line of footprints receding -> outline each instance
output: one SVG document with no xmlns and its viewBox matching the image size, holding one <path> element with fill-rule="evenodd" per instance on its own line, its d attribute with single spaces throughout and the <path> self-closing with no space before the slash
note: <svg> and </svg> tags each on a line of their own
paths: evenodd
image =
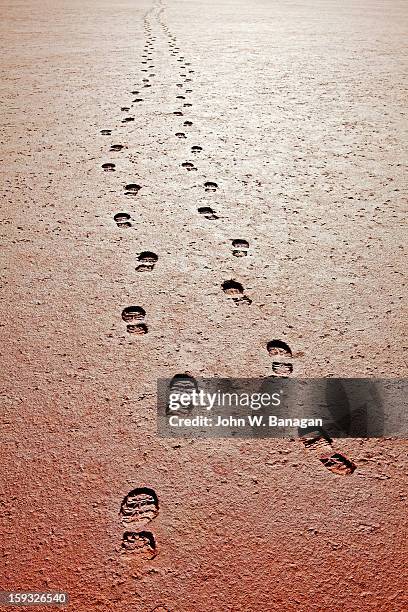
<svg viewBox="0 0 408 612">
<path fill-rule="evenodd" d="M 153 559 L 157 553 L 156 542 L 153 533 L 144 528 L 158 515 L 159 507 L 157 495 L 151 488 L 138 488 L 128 493 L 122 502 L 120 513 L 123 526 L 127 529 L 122 537 L 122 553 L 143 560 Z M 334 450 L 331 438 L 324 430 L 319 428 L 299 437 L 307 452 L 315 457 L 329 470 L 335 474 L 342 475 L 352 474 L 356 468 L 355 464 L 341 453 Z M 183 92 L 175 97 L 182 105 L 180 109 L 174 111 L 174 116 L 183 118 L 183 129 L 193 126 L 193 121 L 184 117 L 192 105 L 187 96 L 192 93 L 191 85 L 194 72 L 189 61 L 182 55 L 176 38 L 162 21 L 160 8 L 156 14 L 156 19 L 168 40 L 170 54 L 179 64 L 181 81 L 175 85 Z M 272 360 L 272 375 L 285 378 L 293 373 L 292 351 L 287 343 L 281 340 L 275 339 L 268 342 L 265 348 Z M 156 38 L 152 33 L 152 28 L 147 14 L 143 22 L 146 40 L 141 60 L 143 77 L 141 87 L 147 89 L 152 87 L 152 80 L 155 76 L 153 56 Z M 143 335 L 148 333 L 145 308 L 138 306 L 128 306 L 122 310 L 122 318 L 129 334 Z M 253 301 L 245 294 L 243 284 L 233 279 L 222 282 L 221 289 L 236 305 L 250 305 Z M 170 386 L 174 390 L 186 392 L 198 389 L 197 381 L 188 373 L 174 375 Z M 158 261 L 158 255 L 151 251 L 144 251 L 139 253 L 136 266 L 136 272 L 152 272 Z M 143 102 L 140 90 L 134 90 L 130 93 L 135 96 L 130 106 L 121 106 L 121 112 L 125 113 L 121 121 L 122 125 L 135 121 L 135 116 L 129 113 L 135 106 Z M 247 257 L 250 246 L 248 240 L 239 238 L 231 240 L 231 255 L 238 258 Z M 132 227 L 132 216 L 127 212 L 117 212 L 113 218 L 118 228 L 124 229 Z M 211 205 L 198 207 L 198 214 L 209 221 L 218 220 L 219 216 Z M 142 186 L 136 183 L 125 184 L 124 195 L 128 198 L 137 197 Z M 218 189 L 218 183 L 211 181 L 206 181 L 203 186 L 205 193 L 214 194 Z M 183 162 L 181 166 L 189 172 L 198 171 L 194 159 Z M 196 159 L 204 150 L 200 145 L 192 145 L 189 150 Z M 108 162 L 101 165 L 104 172 L 116 172 L 116 163 Z M 122 144 L 111 144 L 109 151 L 113 153 L 120 153 L 127 148 Z M 175 138 L 182 140 L 187 140 L 186 131 L 175 131 Z M 103 129 L 100 133 L 104 136 L 112 136 L 112 129 Z M 152 9 L 152 15 L 161 6 L 159 5 Z M 188 406 L 183 409 L 189 413 Z"/>
<path fill-rule="evenodd" d="M 171 32 L 161 19 L 159 10 L 157 14 L 157 20 L 167 37 L 170 53 L 180 64 L 180 82 L 175 85 L 184 92 L 176 96 L 176 100 L 182 103 L 181 109 L 173 111 L 176 117 L 183 117 L 183 129 L 193 126 L 193 121 L 185 118 L 186 109 L 191 108 L 193 104 L 187 100 L 187 95 L 192 93 L 190 86 L 194 72 L 189 61 L 182 55 L 175 36 Z M 142 56 L 142 72 L 150 74 L 142 79 L 142 88 L 151 87 L 155 73 L 149 72 L 156 66 L 153 62 L 154 44 L 157 38 L 152 35 L 152 28 L 146 16 L 144 26 L 146 37 L 146 42 Z M 129 306 L 122 311 L 122 319 L 127 323 L 126 327 L 127 333 L 141 335 L 148 333 L 148 326 L 145 321 L 146 314 L 143 308 L 139 306 Z M 226 296 L 236 305 L 249 305 L 253 302 L 244 292 L 244 286 L 232 278 L 221 283 L 221 288 Z M 159 258 L 154 251 L 143 251 L 138 256 L 138 260 L 135 270 L 139 272 L 150 272 L 154 270 Z M 231 244 L 232 248 L 231 255 L 238 258 L 247 256 L 249 251 L 249 242 L 245 239 L 232 239 Z M 132 227 L 132 215 L 125 211 L 115 213 L 113 218 L 118 228 L 124 229 Z M 220 217 L 210 205 L 198 207 L 198 214 L 208 220 L 216 220 Z M 136 197 L 143 186 L 136 183 L 130 183 L 124 186 L 124 195 L 129 198 Z M 206 180 L 203 185 L 204 191 L 209 194 L 216 193 L 218 189 L 218 183 Z M 140 97 L 136 97 L 130 106 L 121 106 L 121 111 L 128 113 L 136 105 L 144 100 Z M 198 171 L 195 162 L 188 160 L 180 165 L 188 171 Z M 115 172 L 116 164 L 112 162 L 102 163 L 102 169 L 106 172 Z M 190 147 L 191 154 L 195 157 L 204 151 L 201 145 L 194 145 Z M 120 152 L 127 148 L 122 144 L 111 144 L 109 152 Z M 176 131 L 175 136 L 182 140 L 188 138 L 185 131 Z M 122 119 L 122 123 L 127 123 L 136 119 L 133 115 L 127 115 Z M 112 136 L 112 129 L 102 129 L 101 135 Z M 139 96 L 141 90 L 132 90 L 132 95 Z"/>
</svg>

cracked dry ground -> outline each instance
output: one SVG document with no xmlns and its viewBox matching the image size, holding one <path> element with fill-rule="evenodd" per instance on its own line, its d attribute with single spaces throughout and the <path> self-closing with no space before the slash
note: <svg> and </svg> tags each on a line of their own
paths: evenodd
<svg viewBox="0 0 408 612">
<path fill-rule="evenodd" d="M 405 609 L 407 442 L 393 439 L 170 440 L 156 435 L 156 379 L 187 373 L 199 376 L 406 377 L 406 348 L 403 335 L 404 261 L 404 172 L 407 6 L 403 1 L 218 1 L 72 0 L 1 2 L 3 95 L 2 138 L 4 272 L 2 318 L 3 394 L 2 423 L 2 589 L 68 590 L 71 598 L 68 610 L 107 612 L 256 612 L 401 612 Z"/>
</svg>

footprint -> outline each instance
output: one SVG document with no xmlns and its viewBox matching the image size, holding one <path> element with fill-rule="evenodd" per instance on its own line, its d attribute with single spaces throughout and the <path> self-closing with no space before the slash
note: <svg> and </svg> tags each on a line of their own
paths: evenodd
<svg viewBox="0 0 408 612">
<path fill-rule="evenodd" d="M 266 348 L 270 356 L 279 356 L 292 358 L 292 352 L 288 344 L 280 340 L 275 339 L 267 342 Z"/>
<path fill-rule="evenodd" d="M 186 396 L 186 401 L 175 409 L 168 404 L 166 411 L 166 415 L 171 415 L 177 413 L 177 415 L 186 415 L 190 414 L 194 407 L 193 401 L 192 397 L 188 403 L 187 395 L 198 391 L 198 385 L 196 379 L 188 373 L 176 374 L 171 380 L 169 386 L 169 394 L 176 394 Z"/>
<path fill-rule="evenodd" d="M 202 151 L 202 147 L 197 145 L 193 146 L 191 148 L 192 153 L 198 153 Z"/>
<path fill-rule="evenodd" d="M 230 281 L 224 281 L 222 285 L 223 290 L 226 294 L 231 295 L 242 295 L 244 290 L 242 284 L 233 280 L 228 280 Z"/>
<path fill-rule="evenodd" d="M 128 531 L 124 533 L 122 540 L 122 552 L 126 554 L 137 555 L 138 560 L 151 560 L 157 555 L 156 544 L 153 534 L 147 531 L 135 532 Z"/>
<path fill-rule="evenodd" d="M 121 110 L 123 112 L 128 112 L 130 109 L 130 107 L 121 107 L 120 111 Z"/>
<path fill-rule="evenodd" d="M 178 95 L 177 94 L 176 99 L 183 99 L 184 101 L 185 97 L 186 96 L 181 95 Z"/>
<path fill-rule="evenodd" d="M 146 324 L 142 323 L 138 324 L 128 324 L 127 327 L 127 332 L 131 334 L 142 335 L 144 335 L 148 333 L 148 328 Z"/>
<path fill-rule="evenodd" d="M 305 430 L 299 429 L 299 433 L 303 432 L 299 439 L 303 444 L 306 449 L 316 452 L 323 455 L 327 454 L 327 452 L 331 450 L 332 446 L 332 440 L 329 435 L 325 432 L 323 428 L 310 428 Z"/>
<path fill-rule="evenodd" d="M 103 135 L 111 135 L 112 131 L 111 129 L 103 129 L 99 132 Z"/>
<path fill-rule="evenodd" d="M 225 294 L 226 294 L 233 299 L 234 303 L 239 304 L 244 304 L 249 305 L 253 302 L 251 299 L 244 295 L 244 289 L 241 283 L 234 280 L 229 280 L 222 283 L 222 288 Z"/>
<path fill-rule="evenodd" d="M 114 215 L 114 220 L 116 223 L 118 227 L 122 228 L 127 227 L 131 227 L 132 225 L 130 219 L 131 221 L 131 216 L 127 213 L 122 212 Z"/>
<path fill-rule="evenodd" d="M 177 87 L 182 88 L 183 88 L 183 84 L 176 84 Z"/>
<path fill-rule="evenodd" d="M 208 192 L 216 192 L 216 191 L 218 187 L 217 183 L 213 182 L 205 182 L 204 185 L 205 191 Z"/>
<path fill-rule="evenodd" d="M 192 93 L 193 90 L 191 89 L 186 89 L 185 92 L 188 93 Z"/>
<path fill-rule="evenodd" d="M 131 122 L 135 121 L 135 118 L 133 117 L 127 117 L 125 118 L 120 122 L 124 123 Z"/>
<path fill-rule="evenodd" d="M 335 453 L 327 457 L 320 457 L 320 460 L 327 469 L 335 474 L 340 475 L 348 475 L 353 473 L 356 469 L 356 465 L 350 460 L 340 453 Z"/>
<path fill-rule="evenodd" d="M 197 169 L 192 162 L 184 162 L 180 165 L 184 168 L 185 168 L 189 171 L 197 171 Z"/>
<path fill-rule="evenodd" d="M 157 261 L 158 261 L 158 257 L 156 253 L 146 251 L 146 252 L 141 252 L 137 260 L 141 263 L 136 267 L 136 271 L 141 272 L 148 271 L 152 271 Z"/>
<path fill-rule="evenodd" d="M 185 103 L 184 102 L 183 107 L 192 107 L 192 104 L 190 103 Z"/>
<path fill-rule="evenodd" d="M 143 335 L 148 333 L 148 329 L 147 325 L 143 322 L 146 315 L 145 311 L 142 307 L 138 306 L 131 306 L 124 308 L 121 315 L 123 320 L 128 323 L 127 328 L 127 332 L 132 334 Z"/>
<path fill-rule="evenodd" d="M 273 362 L 272 365 L 272 371 L 274 375 L 281 377 L 287 377 L 291 374 L 293 373 L 293 365 L 290 363 Z"/>
<path fill-rule="evenodd" d="M 125 195 L 127 195 L 136 196 L 140 190 L 141 188 L 141 186 L 137 184 L 127 184 L 125 187 Z"/>
<path fill-rule="evenodd" d="M 188 392 L 194 390 L 198 390 L 198 384 L 196 380 L 193 376 L 188 373 L 183 373 L 181 374 L 177 374 L 172 377 L 170 384 L 170 389 L 175 392 Z"/>
<path fill-rule="evenodd" d="M 137 91 L 132 91 L 131 94 L 133 95 L 137 95 L 141 92 Z"/>
<path fill-rule="evenodd" d="M 341 453 L 334 451 L 331 438 L 322 428 L 314 428 L 306 431 L 299 428 L 300 439 L 307 451 L 318 459 L 328 470 L 337 475 L 343 476 L 352 474 L 356 470 L 356 465 L 349 459 Z"/>
<path fill-rule="evenodd" d="M 269 355 L 274 358 L 279 357 L 288 358 L 292 358 L 292 352 L 288 344 L 283 341 L 275 339 L 268 342 L 266 346 Z M 272 361 L 272 371 L 274 376 L 285 378 L 289 377 L 293 372 L 293 365 L 288 362 Z"/>
<path fill-rule="evenodd" d="M 180 139 L 185 139 L 186 137 L 185 133 L 179 132 L 178 132 L 174 135 Z"/>
<path fill-rule="evenodd" d="M 138 103 L 143 101 L 143 99 L 139 98 L 135 98 L 133 101 L 133 103 Z"/>
<path fill-rule="evenodd" d="M 104 163 L 103 165 L 102 163 L 102 168 L 104 171 L 111 172 L 115 171 L 116 168 L 114 163 Z"/>
<path fill-rule="evenodd" d="M 113 144 L 115 145 L 111 145 L 110 151 L 117 151 L 115 152 L 121 151 L 124 147 L 123 145 L 117 144 Z"/>
<path fill-rule="evenodd" d="M 193 122 L 188 120 L 183 123 L 184 126 L 188 126 L 189 127 L 193 125 Z"/>
<path fill-rule="evenodd" d="M 249 242 L 243 239 L 234 239 L 233 241 L 232 239 L 233 253 L 232 251 L 233 256 L 238 257 L 242 257 L 247 256 L 248 252 L 247 251 L 249 248 Z"/>
<path fill-rule="evenodd" d="M 154 490 L 146 487 L 142 487 L 134 489 L 127 494 L 121 503 L 120 512 L 121 520 L 123 525 L 126 526 L 130 523 L 135 524 L 132 528 L 138 529 L 150 523 L 159 513 L 159 507 L 158 498 Z"/>
<path fill-rule="evenodd" d="M 122 312 L 122 319 L 127 322 L 131 321 L 142 320 L 143 320 L 146 314 L 145 310 L 142 307 L 138 306 L 131 306 L 124 308 Z"/>
<path fill-rule="evenodd" d="M 219 218 L 214 210 L 210 207 L 199 207 L 197 211 L 207 219 L 214 220 Z"/>
</svg>

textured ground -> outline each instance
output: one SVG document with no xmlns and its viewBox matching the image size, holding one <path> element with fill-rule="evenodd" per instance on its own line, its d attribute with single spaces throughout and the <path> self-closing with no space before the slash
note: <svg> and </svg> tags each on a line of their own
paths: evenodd
<svg viewBox="0 0 408 612">
<path fill-rule="evenodd" d="M 294 376 L 406 377 L 407 347 L 404 343 L 404 255 L 406 207 L 406 47 L 408 8 L 405 0 L 201 1 L 99 0 L 0 0 L 2 92 L 1 163 L 4 176 L 2 352 L 3 360 L 1 589 L 62 589 L 70 592 L 72 612 L 161 612 L 403 612 L 408 606 L 405 596 L 407 442 L 400 440 L 336 440 L 334 446 L 357 464 L 353 475 L 335 475 L 297 440 L 158 440 L 155 416 L 155 380 L 187 371 L 196 376 L 267 376 L 272 370 L 266 343 L 276 337 L 291 345 Z M 159 500 L 150 499 L 141 524 L 152 536 L 128 536 L 121 504 L 125 496 L 138 486 L 153 489 Z M 148 334 L 128 334 L 121 310 L 134 304 L 145 309 Z M 234 278 L 253 304 L 236 306 L 222 289 L 222 283 Z M 135 271 L 144 250 L 158 255 L 153 271 Z M 233 257 L 233 238 L 249 242 L 248 257 Z M 131 226 L 119 228 L 113 218 L 119 212 L 129 213 Z M 125 195 L 126 184 L 142 186 L 137 195 Z M 197 211 L 204 206 L 214 209 L 216 219 Z M 216 192 L 205 191 L 204 182 L 217 183 Z M 104 163 L 115 163 L 115 172 L 103 170 Z M 124 145 L 120 151 L 109 151 L 112 144 Z"/>
</svg>

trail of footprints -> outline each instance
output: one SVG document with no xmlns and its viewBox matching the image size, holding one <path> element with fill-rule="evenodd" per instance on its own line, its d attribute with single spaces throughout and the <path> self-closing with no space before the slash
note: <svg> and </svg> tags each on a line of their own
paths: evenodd
<svg viewBox="0 0 408 612">
<path fill-rule="evenodd" d="M 153 559 L 157 553 L 156 541 L 152 532 L 145 527 L 158 516 L 159 508 L 156 492 L 148 488 L 139 488 L 128 492 L 121 505 L 120 512 L 122 524 L 125 529 L 122 539 L 121 550 L 125 556 L 143 561 Z M 190 100 L 194 71 L 191 64 L 181 52 L 176 38 L 162 20 L 160 1 L 151 11 L 151 17 L 164 32 L 171 57 L 176 59 L 179 70 L 179 80 L 175 85 L 179 91 L 174 97 L 179 106 L 173 112 L 173 116 L 180 119 L 180 126 L 174 133 L 176 139 L 187 142 L 189 156 L 180 166 L 188 172 L 195 172 L 205 149 L 199 144 L 189 142 L 189 130 L 194 124 L 190 114 L 193 105 Z M 142 92 L 152 88 L 156 77 L 154 58 L 156 37 L 153 33 L 149 12 L 144 19 L 144 30 L 146 38 L 141 61 L 141 85 L 128 93 L 132 100 L 119 108 L 122 115 L 120 122 L 124 126 L 135 121 L 136 110 L 145 102 Z M 345 475 L 352 474 L 356 467 L 348 458 L 333 449 L 332 440 L 322 429 L 301 435 L 300 439 L 307 453 L 317 459 L 334 474 Z M 273 339 L 266 344 L 266 352 L 272 359 L 271 367 L 273 376 L 285 378 L 293 374 L 292 351 L 283 340 Z M 141 306 L 126 306 L 121 314 L 127 333 L 140 336 L 148 333 L 146 310 Z M 213 180 L 206 180 L 201 187 L 209 200 L 208 204 L 199 206 L 197 210 L 198 216 L 210 222 L 220 220 L 214 196 L 219 190 L 219 184 Z M 220 288 L 227 299 L 237 306 L 251 306 L 252 300 L 246 295 L 243 284 L 234 278 L 223 280 Z M 135 268 L 136 273 L 153 272 L 160 258 L 155 252 L 145 250 L 138 253 Z M 172 378 L 172 390 L 187 392 L 197 388 L 197 382 L 190 374 L 179 374 Z M 250 242 L 243 237 L 231 239 L 231 257 L 246 258 L 250 250 Z M 120 230 L 132 228 L 134 223 L 131 213 L 122 210 L 114 214 L 113 221 Z M 130 200 L 137 197 L 143 185 L 130 181 L 123 188 L 123 197 Z M 117 142 L 110 144 L 109 152 L 113 155 L 126 153 L 127 145 Z M 116 162 L 107 161 L 102 164 L 103 172 L 112 173 L 116 171 Z M 112 137 L 112 128 L 100 129 L 101 136 Z M 192 407 L 188 406 L 183 409 L 188 413 Z"/>
</svg>

